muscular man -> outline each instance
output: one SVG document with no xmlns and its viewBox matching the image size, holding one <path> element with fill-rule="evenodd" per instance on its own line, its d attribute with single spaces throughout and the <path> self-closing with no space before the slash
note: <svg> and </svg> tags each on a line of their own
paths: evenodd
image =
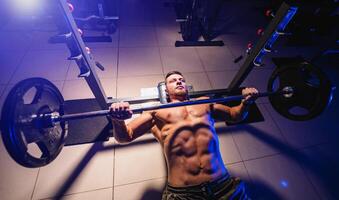
<svg viewBox="0 0 339 200">
<path fill-rule="evenodd" d="M 205 199 L 247 199 L 243 183 L 238 179 L 230 177 L 225 166 L 220 154 L 218 138 L 214 126 L 214 119 L 220 119 L 226 121 L 242 121 L 246 116 L 249 105 L 255 100 L 258 92 L 255 88 L 246 88 L 241 92 L 245 97 L 239 105 L 234 107 L 230 107 L 220 104 L 207 104 L 170 108 L 144 112 L 138 117 L 126 124 L 123 120 L 131 117 L 132 113 L 127 102 L 115 103 L 110 106 L 113 125 L 115 130 L 115 139 L 119 142 L 130 142 L 149 131 L 151 131 L 161 145 L 166 159 L 168 176 L 166 188 L 163 193 L 163 200 L 182 199 L 192 200 Z M 179 71 L 168 72 L 165 79 L 166 85 L 166 91 L 170 102 L 181 102 L 189 100 L 187 86 L 183 76 Z M 208 98 L 202 97 L 198 99 Z"/>
</svg>

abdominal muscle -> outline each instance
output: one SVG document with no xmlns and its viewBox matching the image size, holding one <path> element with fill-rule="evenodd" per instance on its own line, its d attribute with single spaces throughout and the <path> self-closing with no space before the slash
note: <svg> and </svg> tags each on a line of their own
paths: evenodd
<svg viewBox="0 0 339 200">
<path fill-rule="evenodd" d="M 228 173 L 223 163 L 219 150 L 218 139 L 213 125 L 207 120 L 185 120 L 180 122 L 172 124 L 168 124 L 163 127 L 161 131 L 165 138 L 163 138 L 163 147 L 167 163 L 168 173 L 168 181 L 170 185 L 180 187 L 200 184 L 208 181 L 212 181 Z"/>
</svg>

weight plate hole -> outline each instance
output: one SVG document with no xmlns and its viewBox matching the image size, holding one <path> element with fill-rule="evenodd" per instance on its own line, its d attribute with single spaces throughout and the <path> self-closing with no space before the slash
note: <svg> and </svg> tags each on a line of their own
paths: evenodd
<svg viewBox="0 0 339 200">
<path fill-rule="evenodd" d="M 37 158 L 41 158 L 42 154 L 42 152 L 36 143 L 31 143 L 27 145 L 27 153 L 31 156 Z"/>
<path fill-rule="evenodd" d="M 33 101 L 35 96 L 36 96 L 37 92 L 37 89 L 34 87 L 30 88 L 24 95 L 23 98 L 24 104 L 32 104 Z"/>
</svg>

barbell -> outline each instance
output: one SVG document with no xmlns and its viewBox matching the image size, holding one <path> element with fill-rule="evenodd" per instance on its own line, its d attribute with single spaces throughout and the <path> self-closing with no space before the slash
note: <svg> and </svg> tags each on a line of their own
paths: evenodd
<svg viewBox="0 0 339 200">
<path fill-rule="evenodd" d="M 98 111 L 93 111 L 73 114 L 69 114 L 61 115 L 57 112 L 46 113 L 42 113 L 39 115 L 33 115 L 28 117 L 30 118 L 23 119 L 19 122 L 22 124 L 30 124 L 35 122 L 33 121 L 44 122 L 45 127 L 49 127 L 53 126 L 58 123 L 73 120 L 83 119 L 88 118 L 100 116 L 106 116 L 110 115 L 111 111 L 109 110 L 100 110 Z M 204 104 L 215 103 L 225 103 L 233 101 L 239 101 L 245 98 L 243 95 L 235 95 L 237 96 L 232 96 L 220 98 L 209 99 L 205 99 L 189 101 L 162 104 L 154 105 L 141 105 L 136 108 L 129 109 L 135 114 L 141 113 L 145 111 L 155 110 L 169 108 L 185 106 Z M 278 95 L 282 95 L 286 98 L 293 96 L 293 88 L 288 86 L 279 91 L 271 92 L 258 93 L 257 97 L 264 97 Z"/>
<path fill-rule="evenodd" d="M 8 152 L 15 161 L 23 166 L 31 168 L 45 166 L 55 159 L 61 151 L 67 137 L 67 122 L 72 120 L 109 115 L 111 110 L 103 110 L 72 114 L 64 114 L 63 104 L 64 100 L 58 88 L 49 81 L 42 78 L 30 78 L 20 82 L 13 87 L 9 93 L 3 105 L 1 120 L 1 128 L 3 141 Z M 289 119 L 300 121 L 309 120 L 319 115 L 328 105 L 332 98 L 333 88 L 330 81 L 320 69 L 308 65 L 304 65 L 299 67 L 280 67 L 275 70 L 269 80 L 267 92 L 259 93 L 257 97 L 268 97 L 273 107 L 280 114 Z M 215 103 L 224 103 L 234 101 L 239 101 L 245 98 L 241 95 L 219 98 L 205 99 L 148 106 L 140 106 L 136 108 L 132 108 L 133 113 L 140 113 L 144 111 L 192 105 Z M 302 108 L 302 112 L 295 111 L 294 107 Z"/>
</svg>

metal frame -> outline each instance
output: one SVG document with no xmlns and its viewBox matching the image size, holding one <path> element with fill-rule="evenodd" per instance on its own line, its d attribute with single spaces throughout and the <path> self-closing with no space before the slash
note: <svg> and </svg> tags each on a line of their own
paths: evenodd
<svg viewBox="0 0 339 200">
<path fill-rule="evenodd" d="M 80 70 L 84 68 L 89 70 L 89 75 L 85 76 L 86 81 L 94 95 L 99 104 L 102 109 L 107 109 L 107 97 L 104 91 L 100 81 L 97 75 L 95 70 L 96 66 L 94 61 L 86 51 L 84 42 L 81 37 L 74 19 L 72 15 L 69 10 L 66 0 L 59 0 L 58 3 L 59 10 L 61 11 L 62 16 L 56 16 L 59 17 L 63 17 L 65 23 L 56 23 L 64 34 L 65 40 L 66 38 L 68 48 L 70 49 L 71 55 L 70 59 L 76 59 Z M 59 18 L 55 20 L 60 20 Z"/>
<path fill-rule="evenodd" d="M 240 87 L 240 86 L 248 75 L 252 70 L 256 66 L 261 66 L 262 58 L 266 53 L 271 52 L 272 46 L 273 44 L 280 35 L 284 35 L 284 30 L 297 11 L 298 7 L 291 6 L 284 2 L 283 2 L 276 14 L 276 15 L 265 30 L 263 35 L 262 35 L 257 43 L 251 52 L 250 52 L 242 66 L 233 79 L 227 88 L 231 91 L 235 90 Z"/>
</svg>

